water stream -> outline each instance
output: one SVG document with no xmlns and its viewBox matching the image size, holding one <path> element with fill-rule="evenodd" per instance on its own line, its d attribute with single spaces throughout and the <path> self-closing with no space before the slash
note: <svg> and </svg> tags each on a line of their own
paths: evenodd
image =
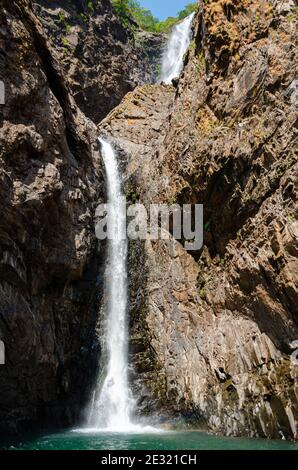
<svg viewBox="0 0 298 470">
<path fill-rule="evenodd" d="M 109 142 L 99 139 L 102 151 L 102 155 L 106 173 L 108 204 L 109 202 L 108 225 L 109 236 L 108 243 L 108 257 L 105 275 L 105 286 L 107 299 L 106 304 L 107 308 L 105 330 L 105 339 L 108 359 L 106 369 L 106 376 L 95 398 L 91 415 L 90 424 L 95 427 L 112 431 L 128 431 L 133 425 L 131 421 L 134 403 L 128 382 L 128 336 L 127 313 L 127 267 L 126 210 L 121 189 L 121 183 L 115 151 Z"/>
<path fill-rule="evenodd" d="M 164 52 L 162 62 L 161 81 L 167 84 L 171 84 L 173 79 L 179 77 L 183 67 L 183 59 L 186 52 L 190 44 L 192 31 L 191 33 L 192 20 L 194 16 L 194 12 L 174 27 Z"/>
<path fill-rule="evenodd" d="M 107 140 L 99 139 L 106 174 L 109 209 L 108 218 L 108 257 L 105 275 L 106 306 L 107 306 L 104 338 L 107 354 L 107 362 L 105 376 L 94 396 L 89 422 L 92 430 L 96 429 L 111 432 L 134 432 L 138 430 L 138 426 L 132 422 L 134 403 L 128 380 L 128 335 L 127 312 L 127 265 L 126 209 L 121 188 L 121 181 L 115 152 L 111 144 Z M 167 83 L 171 82 L 172 78 L 179 76 L 183 66 L 183 57 L 189 45 L 191 36 L 191 25 L 194 13 L 174 27 L 163 57 L 162 74 L 162 80 Z"/>
</svg>

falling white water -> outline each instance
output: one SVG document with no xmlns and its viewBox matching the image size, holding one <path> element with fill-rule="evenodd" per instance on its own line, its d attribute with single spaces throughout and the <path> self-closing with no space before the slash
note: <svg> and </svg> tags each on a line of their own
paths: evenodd
<svg viewBox="0 0 298 470">
<path fill-rule="evenodd" d="M 172 79 L 179 77 L 183 67 L 183 58 L 189 46 L 191 39 L 191 27 L 194 14 L 194 12 L 181 22 L 174 27 L 166 47 L 163 57 L 162 62 L 161 81 L 167 84 L 171 84 Z"/>
<path fill-rule="evenodd" d="M 108 229 L 110 234 L 108 242 L 108 258 L 105 276 L 107 299 L 107 313 L 105 334 L 108 360 L 105 378 L 98 395 L 94 402 L 91 420 L 91 424 L 97 428 L 113 431 L 128 431 L 132 428 L 131 417 L 134 403 L 128 382 L 128 328 L 126 315 L 127 309 L 127 270 L 126 266 L 127 254 L 126 223 L 126 208 L 121 190 L 121 184 L 115 152 L 109 142 L 99 139 L 102 150 L 102 155 L 106 171 L 109 208 L 108 219 Z"/>
</svg>

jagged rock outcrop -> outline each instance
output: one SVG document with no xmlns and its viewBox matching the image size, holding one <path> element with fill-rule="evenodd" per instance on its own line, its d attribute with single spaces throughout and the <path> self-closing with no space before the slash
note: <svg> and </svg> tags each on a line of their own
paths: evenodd
<svg viewBox="0 0 298 470">
<path fill-rule="evenodd" d="M 95 125 L 83 115 L 72 98 L 57 58 L 27 0 L 1 0 L 0 20 L 1 78 L 5 84 L 5 105 L 0 105 L 0 195 L 1 199 L 0 250 L 0 338 L 5 344 L 6 364 L 0 366 L 0 434 L 30 428 L 73 424 L 79 417 L 95 373 L 98 352 L 94 340 L 95 324 L 97 320 L 101 273 L 100 268 L 102 256 L 98 258 L 93 222 L 93 215 L 96 202 L 104 192 L 100 153 L 96 143 L 97 131 Z"/>
<path fill-rule="evenodd" d="M 187 253 L 181 243 L 149 240 L 131 242 L 129 260 L 132 381 L 141 413 L 157 412 L 167 418 L 185 418 L 196 425 L 230 435 L 240 435 L 297 438 L 297 366 L 291 360 L 291 342 L 298 339 L 297 304 L 297 155 L 295 145 L 297 126 L 297 59 L 296 55 L 297 1 L 213 0 L 202 2 L 194 22 L 194 39 L 185 60 L 183 75 L 173 86 L 145 85 L 128 94 L 122 103 L 96 128 L 79 108 L 98 123 L 136 84 L 151 79 L 155 69 L 136 65 L 146 49 L 154 64 L 160 57 L 151 51 L 160 38 L 139 35 L 138 46 L 116 18 L 107 0 L 91 2 L 2 1 L 0 14 L 1 78 L 6 84 L 6 105 L 0 107 L 0 191 L 2 199 L 0 233 L 0 337 L 6 345 L 6 365 L 0 367 L 0 433 L 34 426 L 71 425 L 77 420 L 88 395 L 97 364 L 98 348 L 95 338 L 101 282 L 101 257 L 97 253 L 93 222 L 94 206 L 103 194 L 103 179 L 96 139 L 98 133 L 111 136 L 118 148 L 128 201 L 150 203 L 203 203 L 205 207 L 204 246 L 199 252 Z"/>
<path fill-rule="evenodd" d="M 168 117 L 173 105 L 174 97 L 173 90 L 169 87 L 162 85 L 145 85 L 137 88 L 134 92 L 128 94 L 119 106 L 109 114 L 107 118 L 102 121 L 99 127 L 99 133 L 113 139 L 113 144 L 118 147 L 121 155 L 121 148 L 125 148 L 125 153 L 122 158 L 123 162 L 122 166 L 125 173 L 126 185 L 126 196 L 130 199 L 134 200 L 139 199 L 139 188 L 146 187 L 150 184 L 155 184 L 153 174 L 159 158 L 158 150 L 164 140 L 166 128 L 164 124 Z M 136 173 L 138 183 L 136 187 Z"/>
<path fill-rule="evenodd" d="M 143 55 L 143 61 L 150 78 L 145 83 L 155 83 L 159 81 L 161 70 L 162 58 L 168 37 L 168 35 L 164 33 L 151 33 L 147 31 L 139 30 L 136 34 L 136 46 L 138 47 L 140 59 Z M 144 81 L 139 80 L 143 83 Z"/>
<path fill-rule="evenodd" d="M 162 47 L 165 36 L 138 32 L 136 39 L 115 14 L 108 0 L 88 2 L 81 0 L 74 1 L 20 0 L 13 2 L 1 0 L 0 55 L 0 78 L 5 83 L 5 105 L 0 105 L 0 174 L 1 182 L 0 191 L 2 199 L 0 233 L 0 339 L 5 343 L 6 365 L 0 367 L 0 433 L 18 432 L 29 427 L 69 425 L 79 421 L 99 364 L 99 348 L 97 338 L 98 317 L 102 290 L 102 271 L 105 254 L 96 244 L 93 217 L 96 204 L 105 196 L 100 154 L 97 144 L 98 131 L 92 121 L 97 122 L 119 103 L 125 94 L 138 84 L 155 80 Z"/>
<path fill-rule="evenodd" d="M 140 84 L 153 82 L 156 78 L 164 37 L 144 32 L 134 33 L 124 26 L 113 10 L 109 0 L 93 1 L 80 1 L 62 0 L 55 2 L 48 0 L 35 0 L 33 3 L 36 14 L 40 19 L 48 37 L 52 40 L 76 102 L 79 107 L 93 122 L 98 123 L 118 104 L 126 94 Z"/>
<path fill-rule="evenodd" d="M 201 4 L 194 22 L 194 38 L 186 58 L 184 70 L 177 87 L 143 87 L 128 95 L 120 106 L 103 121 L 100 131 L 109 133 L 119 146 L 119 154 L 126 170 L 125 184 L 130 201 L 169 203 L 204 203 L 204 248 L 199 252 L 188 254 L 178 242 L 172 246 L 163 241 L 132 242 L 130 254 L 131 322 L 131 350 L 135 373 L 133 383 L 143 411 L 161 410 L 173 416 L 182 415 L 214 431 L 232 435 L 240 435 L 297 438 L 298 405 L 297 366 L 291 360 L 291 342 L 298 339 L 298 296 L 297 147 L 297 50 L 296 46 L 297 2 L 211 0 Z"/>
</svg>

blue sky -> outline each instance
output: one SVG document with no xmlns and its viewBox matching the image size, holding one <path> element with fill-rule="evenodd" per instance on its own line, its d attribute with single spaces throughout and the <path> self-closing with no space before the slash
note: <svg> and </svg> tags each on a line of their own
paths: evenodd
<svg viewBox="0 0 298 470">
<path fill-rule="evenodd" d="M 141 5 L 146 8 L 150 9 L 152 11 L 153 15 L 163 20 L 169 16 L 174 16 L 186 6 L 192 0 L 139 0 Z"/>
</svg>

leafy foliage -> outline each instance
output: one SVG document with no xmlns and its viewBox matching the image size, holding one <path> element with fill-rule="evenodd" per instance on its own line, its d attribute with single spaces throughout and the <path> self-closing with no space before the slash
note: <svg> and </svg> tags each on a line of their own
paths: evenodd
<svg viewBox="0 0 298 470">
<path fill-rule="evenodd" d="M 185 8 L 181 11 L 180 11 L 178 15 L 178 19 L 181 20 L 185 18 L 191 14 L 191 13 L 195 12 L 197 7 L 197 3 L 188 3 Z"/>
<path fill-rule="evenodd" d="M 128 26 L 132 26 L 132 20 L 143 30 L 154 32 L 169 32 L 175 24 L 189 15 L 197 9 L 197 3 L 190 3 L 179 13 L 177 17 L 169 17 L 164 21 L 160 21 L 155 17 L 153 15 L 151 11 L 141 6 L 139 0 L 112 0 L 112 3 L 116 12 L 121 18 L 124 24 Z"/>
</svg>

